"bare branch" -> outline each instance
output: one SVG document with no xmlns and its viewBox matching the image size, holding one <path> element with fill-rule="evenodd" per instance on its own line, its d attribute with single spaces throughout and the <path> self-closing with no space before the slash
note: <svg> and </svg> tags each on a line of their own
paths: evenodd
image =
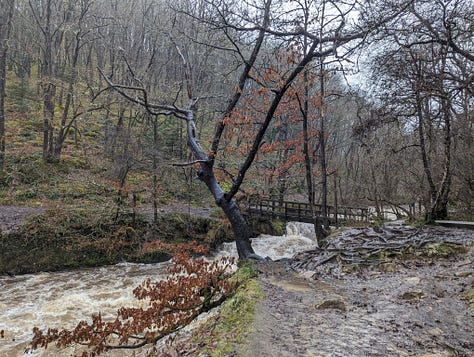
<svg viewBox="0 0 474 357">
<path fill-rule="evenodd" d="M 142 87 L 138 87 L 115 84 L 106 76 L 100 68 L 98 68 L 100 73 L 108 84 L 109 88 L 113 89 L 130 101 L 145 107 L 148 112 L 153 115 L 173 115 L 181 119 L 186 120 L 188 111 L 184 109 L 175 106 L 149 103 L 147 96 L 147 91 Z M 139 97 L 130 95 L 125 90 L 129 90 L 141 92 L 143 95 L 143 99 Z"/>
<path fill-rule="evenodd" d="M 172 166 L 179 167 L 185 167 L 192 166 L 196 164 L 202 163 L 206 163 L 209 161 L 207 160 L 195 160 L 191 162 L 181 163 L 173 163 Z"/>
</svg>

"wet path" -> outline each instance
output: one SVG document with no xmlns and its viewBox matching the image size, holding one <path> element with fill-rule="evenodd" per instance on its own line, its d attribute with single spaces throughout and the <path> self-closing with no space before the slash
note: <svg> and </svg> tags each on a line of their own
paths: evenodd
<svg viewBox="0 0 474 357">
<path fill-rule="evenodd" d="M 469 253 L 455 259 L 430 261 L 423 264 L 413 262 L 397 267 L 396 272 L 385 272 L 375 269 L 332 277 L 306 279 L 300 274 L 287 270 L 284 263 L 262 266 L 260 279 L 267 298 L 257 309 L 255 334 L 246 353 L 250 356 L 427 356 L 474 356 L 474 310 L 468 308 L 468 302 L 461 300 L 461 293 L 473 284 L 474 272 L 472 265 L 473 249 L 472 244 Z"/>
</svg>

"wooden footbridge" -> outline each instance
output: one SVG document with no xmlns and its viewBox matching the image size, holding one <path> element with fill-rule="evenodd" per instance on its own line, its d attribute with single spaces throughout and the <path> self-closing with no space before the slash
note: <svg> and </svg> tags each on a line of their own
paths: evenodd
<svg viewBox="0 0 474 357">
<path fill-rule="evenodd" d="M 245 209 L 249 216 L 258 216 L 281 219 L 285 221 L 293 221 L 313 223 L 311 208 L 309 203 L 290 201 L 282 201 L 271 197 L 251 196 L 247 201 Z M 330 224 L 337 224 L 345 222 L 368 222 L 369 218 L 369 209 L 365 207 L 345 206 L 327 206 L 327 218 Z M 316 215 L 321 217 L 322 205 L 314 205 Z"/>
</svg>

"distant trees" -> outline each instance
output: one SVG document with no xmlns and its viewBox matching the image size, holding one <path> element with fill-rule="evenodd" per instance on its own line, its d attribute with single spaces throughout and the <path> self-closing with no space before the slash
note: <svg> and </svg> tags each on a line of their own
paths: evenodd
<svg viewBox="0 0 474 357">
<path fill-rule="evenodd" d="M 47 0 L 43 2 L 28 2 L 32 21 L 30 25 L 39 35 L 38 40 L 40 45 L 38 49 L 41 54 L 38 71 L 40 79 L 40 84 L 43 109 L 43 159 L 48 162 L 55 162 L 59 161 L 65 139 L 69 132 L 74 129 L 76 120 L 87 108 L 83 108 L 79 97 L 75 94 L 78 77 L 78 69 L 80 52 L 87 41 L 94 25 L 87 22 L 87 17 L 91 15 L 92 0 L 62 2 L 55 0 Z"/>
<path fill-rule="evenodd" d="M 236 2 L 123 0 L 45 1 L 16 0 L 6 65 L 21 87 L 36 84 L 36 95 L 17 95 L 29 106 L 28 120 L 37 121 L 34 130 L 41 134 L 42 156 L 45 162 L 59 162 L 73 140 L 76 149 L 88 119 L 103 128 L 103 152 L 110 166 L 108 172 L 120 182 L 125 171 L 148 170 L 153 178 L 153 192 L 157 192 L 158 176 L 167 179 L 165 172 L 185 172 L 188 180 L 197 169 L 206 179 L 215 199 L 229 209 L 240 192 L 266 192 L 280 195 L 301 194 L 309 201 L 325 206 L 338 198 L 345 203 L 374 204 L 380 215 L 384 203 L 402 207 L 406 202 L 422 201 L 430 218 L 446 216 L 451 199 L 468 208 L 472 201 L 473 164 L 471 155 L 461 155 L 472 150 L 473 92 L 472 1 L 331 1 L 321 0 Z M 376 82 L 375 90 L 350 94 L 344 81 L 347 59 L 354 61 L 358 55 L 372 65 L 373 81 L 364 79 L 367 88 Z M 134 105 L 115 92 L 106 90 L 107 84 L 105 79 L 141 104 Z M 186 143 L 190 135 L 198 141 L 202 150 Z M 193 128 L 184 118 L 190 109 L 193 113 Z M 4 140 L 4 119 L 0 119 L 0 133 Z M 382 161 L 388 157 L 394 161 L 392 167 Z M 407 168 L 405 159 L 415 163 Z"/>
<path fill-rule="evenodd" d="M 454 145 L 460 132 L 454 129 L 458 124 L 471 116 L 472 90 L 472 76 L 467 75 L 466 68 L 472 68 L 471 53 L 464 48 L 468 48 L 473 36 L 472 19 L 465 22 L 460 22 L 473 13 L 472 2 L 414 1 L 410 6 L 408 11 L 401 17 L 399 22 L 384 33 L 391 37 L 383 41 L 391 43 L 378 56 L 375 68 L 382 84 L 378 89 L 384 96 L 384 104 L 395 113 L 406 130 L 416 132 L 416 145 L 409 145 L 408 149 L 418 148 L 424 176 L 420 189 L 425 192 L 423 198 L 427 220 L 442 219 L 448 217 L 448 206 L 453 180 L 453 159 Z M 463 134 L 472 138 L 472 130 L 466 129 Z"/>
</svg>

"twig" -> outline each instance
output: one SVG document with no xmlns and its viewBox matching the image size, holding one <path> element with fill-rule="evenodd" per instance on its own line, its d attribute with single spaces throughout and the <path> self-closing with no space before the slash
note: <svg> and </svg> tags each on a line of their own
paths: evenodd
<svg viewBox="0 0 474 357">
<path fill-rule="evenodd" d="M 209 161 L 207 160 L 195 160 L 191 162 L 181 163 L 173 163 L 172 166 L 181 167 L 185 167 L 194 165 L 200 163 L 205 163 Z"/>
</svg>

